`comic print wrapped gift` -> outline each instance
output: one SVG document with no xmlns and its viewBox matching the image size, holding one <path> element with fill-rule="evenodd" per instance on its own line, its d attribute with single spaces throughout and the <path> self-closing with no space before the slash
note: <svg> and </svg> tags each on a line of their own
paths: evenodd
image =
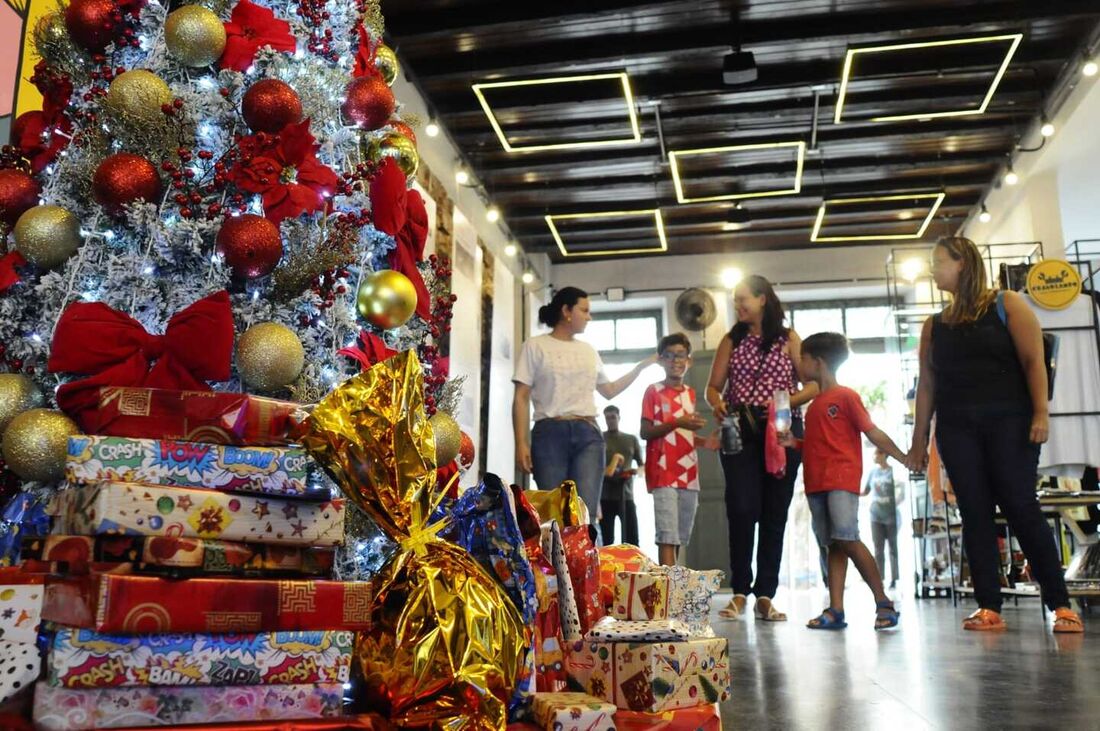
<svg viewBox="0 0 1100 731">
<path fill-rule="evenodd" d="M 209 391 L 185 391 L 166 389 L 132 387 L 105 387 L 100 390 L 98 406 L 81 414 L 81 425 L 88 434 L 155 439 L 176 439 L 206 443 L 233 445 L 282 446 L 290 443 L 289 432 L 306 414 L 302 405 L 247 394 Z"/>
<path fill-rule="evenodd" d="M 652 713 L 648 712 L 620 710 L 614 715 L 617 731 L 722 731 L 722 727 L 719 706 L 715 704 Z"/>
<path fill-rule="evenodd" d="M 584 693 L 572 692 L 559 692 L 557 693 L 536 693 L 533 697 L 532 709 L 536 724 L 545 731 L 614 731 L 616 727 L 613 718 L 616 709 L 614 705 Z"/>
<path fill-rule="evenodd" d="M 181 441 L 78 435 L 69 438 L 66 477 L 70 483 L 86 485 L 106 481 L 141 483 L 153 485 L 211 489 L 226 492 L 255 493 L 320 500 L 327 500 L 330 496 L 327 489 L 310 487 L 307 483 L 307 456 L 301 449 L 228 446 Z"/>
<path fill-rule="evenodd" d="M 180 577 L 214 575 L 247 577 L 309 576 L 322 578 L 331 576 L 335 558 L 334 549 L 294 546 L 285 546 L 165 536 L 81 536 L 54 535 L 45 537 L 24 539 L 22 551 L 25 559 L 46 562 L 46 572 L 74 574 L 86 574 L 93 570 L 108 571 L 115 573 L 144 573 Z"/>
<path fill-rule="evenodd" d="M 628 572 L 616 573 L 613 609 L 611 615 L 617 619 L 632 620 L 650 620 L 667 619 L 669 615 L 670 580 L 668 576 L 656 573 Z"/>
<path fill-rule="evenodd" d="M 47 662 L 47 682 L 51 685 L 77 689 L 137 686 L 240 685 L 293 685 L 298 684 L 348 682 L 354 633 L 348 631 L 278 632 L 255 634 L 224 634 L 114 635 L 61 627 L 50 641 Z"/>
<path fill-rule="evenodd" d="M 91 486 L 62 490 L 56 497 L 49 510 L 56 516 L 54 534 L 98 535 L 179 536 L 287 545 L 333 546 L 342 544 L 344 539 L 344 501 L 340 499 L 322 503 L 233 495 L 214 491 L 160 487 L 117 482 L 104 482 Z"/>
<path fill-rule="evenodd" d="M 572 645 L 567 653 L 567 667 L 572 684 L 625 710 L 659 712 L 722 702 L 728 698 L 730 681 L 727 640 L 721 638 L 691 640 L 681 642 L 629 643 L 580 642 Z"/>
<path fill-rule="evenodd" d="M 109 574 L 94 574 L 83 577 L 49 579 L 42 618 L 64 625 L 110 633 L 172 633 L 207 632 L 214 633 L 369 629 L 371 624 L 372 588 L 371 582 L 243 579 L 201 579 L 171 580 L 157 577 Z"/>
<path fill-rule="evenodd" d="M 36 726 L 44 731 L 82 731 L 93 729 L 145 726 L 161 727 L 203 723 L 208 724 L 268 720 L 287 721 L 301 719 L 333 718 L 342 714 L 343 684 L 204 687 L 144 687 L 77 690 L 51 686 L 44 681 L 36 684 L 33 715 Z"/>
<path fill-rule="evenodd" d="M 692 637 L 691 628 L 685 623 L 677 619 L 655 620 L 618 620 L 611 617 L 604 617 L 590 630 L 584 639 L 600 642 L 646 642 L 687 640 Z"/>
</svg>

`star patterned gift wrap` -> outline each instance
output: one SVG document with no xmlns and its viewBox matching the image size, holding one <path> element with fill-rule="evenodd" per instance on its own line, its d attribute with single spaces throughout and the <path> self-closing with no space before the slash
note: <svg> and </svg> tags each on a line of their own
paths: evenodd
<svg viewBox="0 0 1100 731">
<path fill-rule="evenodd" d="M 636 572 L 618 572 L 616 575 L 612 616 L 618 619 L 631 620 L 652 620 L 667 619 L 669 615 L 670 580 L 668 576 L 656 573 Z"/>
<path fill-rule="evenodd" d="M 721 702 L 729 698 L 730 676 L 727 639 L 722 638 L 671 642 L 639 643 L 576 642 L 568 649 L 566 662 L 570 680 L 589 694 L 615 704 L 620 709 L 635 711 L 658 712 Z"/>
<path fill-rule="evenodd" d="M 28 574 L 17 568 L 9 567 L 0 569 L 0 640 L 16 643 L 34 644 L 37 638 L 44 600 L 44 576 Z"/>
<path fill-rule="evenodd" d="M 330 630 L 365 630 L 371 627 L 373 590 L 371 582 L 201 578 L 174 580 L 157 577 L 109 574 L 93 574 L 83 577 L 51 578 L 46 588 L 43 618 L 63 625 L 109 633 L 140 634 L 206 632 L 215 633 Z"/>
<path fill-rule="evenodd" d="M 354 633 L 348 631 L 280 632 L 253 634 L 224 634 L 111 635 L 87 630 L 60 628 L 50 641 L 47 659 L 47 682 L 54 686 L 85 689 L 132 686 L 246 685 L 293 685 L 298 684 L 348 682 Z"/>
<path fill-rule="evenodd" d="M 329 496 L 326 489 L 311 489 L 307 482 L 307 456 L 301 449 L 227 446 L 181 441 L 78 435 L 69 438 L 66 477 L 70 483 L 84 485 L 107 481 L 141 483 L 153 485 L 209 489 L 225 492 L 270 494 L 275 496 L 327 500 Z"/>
<path fill-rule="evenodd" d="M 553 692 L 551 693 L 537 693 L 533 696 L 532 709 L 536 724 L 545 731 L 614 731 L 616 727 L 613 717 L 617 708 L 612 704 L 584 693 L 574 692 Z"/>
<path fill-rule="evenodd" d="M 240 496 L 208 490 L 161 487 L 119 482 L 102 482 L 95 485 L 64 490 L 57 495 L 49 510 L 56 516 L 54 530 L 55 534 L 103 535 L 178 536 L 286 545 L 336 546 L 344 542 L 344 501 L 339 499 L 321 503 L 252 496 Z"/>
<path fill-rule="evenodd" d="M 51 686 L 44 681 L 36 684 L 33 716 L 37 727 L 43 731 L 82 731 L 93 729 L 144 726 L 162 727 L 189 724 L 209 724 L 247 721 L 333 718 L 342 714 L 343 684 L 222 687 L 146 687 L 76 690 Z"/>
</svg>

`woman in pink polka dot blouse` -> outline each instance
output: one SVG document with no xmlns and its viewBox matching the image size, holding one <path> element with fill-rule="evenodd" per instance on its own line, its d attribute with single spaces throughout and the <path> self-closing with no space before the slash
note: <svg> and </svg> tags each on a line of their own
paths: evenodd
<svg viewBox="0 0 1100 731">
<path fill-rule="evenodd" d="M 720 454 L 726 483 L 725 498 L 729 528 L 731 582 L 734 595 L 720 616 L 735 619 L 744 615 L 748 593 L 756 595 L 755 616 L 764 621 L 786 621 L 786 617 L 771 602 L 777 588 L 787 515 L 800 462 L 800 452 L 787 449 L 787 470 L 781 478 L 769 475 L 765 467 L 764 432 L 769 404 L 780 389 L 791 394 L 792 430 L 800 438 L 802 430 L 801 406 L 816 396 L 816 384 L 803 388 L 798 368 L 802 339 L 786 326 L 783 308 L 771 284 L 759 275 L 748 276 L 733 292 L 737 322 L 718 346 L 705 396 L 719 422 L 731 414 L 740 419 L 743 447 L 739 454 Z M 760 529 L 755 582 L 751 565 L 757 525 Z"/>
</svg>

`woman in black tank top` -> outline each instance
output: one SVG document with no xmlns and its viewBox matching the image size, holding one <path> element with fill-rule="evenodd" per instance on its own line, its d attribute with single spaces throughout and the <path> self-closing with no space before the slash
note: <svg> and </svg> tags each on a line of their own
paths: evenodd
<svg viewBox="0 0 1100 731">
<path fill-rule="evenodd" d="M 979 609 L 964 621 L 964 629 L 982 631 L 1005 629 L 1001 616 L 1000 559 L 994 517 L 998 506 L 1023 549 L 1047 606 L 1055 612 L 1054 632 L 1083 632 L 1080 618 L 1071 608 L 1054 537 L 1041 511 L 1035 492 L 1040 448 L 1049 433 L 1047 378 L 1041 328 L 1025 299 L 1014 292 L 998 293 L 988 288 L 984 261 L 976 245 L 966 238 L 942 239 L 933 252 L 933 277 L 938 288 L 953 295 L 950 305 L 925 323 L 920 342 L 920 377 L 917 393 L 915 434 L 909 457 L 909 469 L 920 472 L 927 467 L 931 418 L 936 415 L 936 443 L 955 494 L 963 524 L 963 539 Z"/>
</svg>

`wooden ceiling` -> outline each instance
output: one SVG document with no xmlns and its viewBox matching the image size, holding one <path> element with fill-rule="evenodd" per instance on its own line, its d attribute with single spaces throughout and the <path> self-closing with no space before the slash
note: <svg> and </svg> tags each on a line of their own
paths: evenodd
<svg viewBox="0 0 1100 731">
<path fill-rule="evenodd" d="M 878 236 L 915 233 L 928 210 L 925 201 L 830 208 L 821 234 L 870 237 L 846 242 L 811 243 L 810 238 L 822 200 L 945 192 L 946 196 L 924 236 L 927 241 L 956 229 L 977 204 L 1036 117 L 1058 78 L 1079 61 L 1082 48 L 1100 23 L 1100 4 L 1095 0 L 662 0 L 654 3 L 613 0 L 383 0 L 389 39 L 524 249 L 563 260 L 545 216 L 660 209 L 671 255 L 875 244 Z M 642 137 L 638 144 L 507 153 L 471 87 L 476 83 L 627 72 Z M 737 231 L 726 225 L 736 200 L 679 204 L 666 151 L 801 141 L 807 144 L 800 193 L 740 201 L 747 223 Z M 489 91 L 487 95 L 513 146 L 630 136 L 626 106 L 613 81 Z M 687 198 L 792 188 L 796 154 L 789 148 L 681 160 Z M 1016 33 L 1024 36 L 984 114 L 875 122 L 873 117 L 977 108 L 990 87 L 1009 45 L 1008 41 L 859 55 L 839 125 L 834 118 L 846 53 L 853 48 Z M 658 245 L 653 215 L 569 220 L 558 227 L 567 246 L 633 249 Z M 736 43 L 754 55 L 760 78 L 749 84 L 729 87 L 722 82 L 722 59 Z"/>
</svg>

